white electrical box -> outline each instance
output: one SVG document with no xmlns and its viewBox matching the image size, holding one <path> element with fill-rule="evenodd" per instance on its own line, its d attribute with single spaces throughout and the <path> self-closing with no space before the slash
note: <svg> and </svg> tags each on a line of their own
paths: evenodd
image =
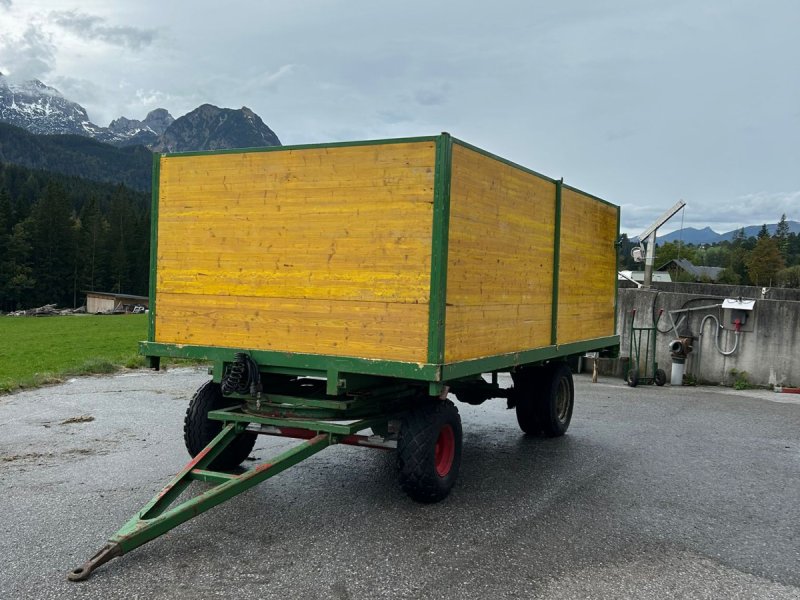
<svg viewBox="0 0 800 600">
<path fill-rule="evenodd" d="M 723 301 L 722 306 L 724 311 L 723 316 L 723 326 L 727 329 L 733 329 L 738 319 L 741 331 L 753 332 L 754 326 L 752 316 L 752 311 L 754 311 L 755 300 L 738 298 L 728 298 Z"/>
</svg>

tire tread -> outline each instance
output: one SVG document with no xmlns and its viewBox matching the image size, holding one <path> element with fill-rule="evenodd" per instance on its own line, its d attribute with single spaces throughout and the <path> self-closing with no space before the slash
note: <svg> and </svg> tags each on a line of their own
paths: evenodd
<svg viewBox="0 0 800 600">
<path fill-rule="evenodd" d="M 229 404 L 222 395 L 219 384 L 212 381 L 207 381 L 197 390 L 190 401 L 184 420 L 184 439 L 187 450 L 191 457 L 195 457 L 204 448 L 222 431 L 222 421 L 207 419 L 208 412 L 222 408 Z M 215 460 L 210 465 L 210 469 L 229 470 L 238 467 L 250 454 L 257 438 L 256 434 L 250 432 L 241 434 L 229 444 Z"/>
<path fill-rule="evenodd" d="M 455 482 L 460 464 L 462 437 L 461 421 L 455 406 L 451 401 L 445 400 L 417 408 L 406 415 L 401 428 L 397 451 L 397 463 L 401 488 L 413 499 L 419 502 L 430 503 L 438 502 L 447 496 Z M 433 462 L 434 449 L 441 427 L 445 424 L 450 424 L 454 431 L 456 448 L 453 463 L 447 476 L 443 478 L 436 473 Z"/>
</svg>

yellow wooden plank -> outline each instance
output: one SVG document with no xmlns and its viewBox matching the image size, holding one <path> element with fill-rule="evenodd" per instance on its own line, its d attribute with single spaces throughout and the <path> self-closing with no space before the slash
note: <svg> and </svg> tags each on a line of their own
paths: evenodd
<svg viewBox="0 0 800 600">
<path fill-rule="evenodd" d="M 449 362 L 524 350 L 549 344 L 552 288 L 553 240 L 555 208 L 555 184 L 459 145 L 453 145 L 447 289 L 445 360 Z"/>
<path fill-rule="evenodd" d="M 188 156 L 169 156 L 161 158 L 157 260 L 156 340 L 164 342 L 265 349 L 420 362 L 426 360 L 430 274 L 435 146 L 433 142 Z"/>
<path fill-rule="evenodd" d="M 617 209 L 579 192 L 565 188 L 562 192 L 562 233 L 560 245 L 559 297 L 557 340 L 561 344 L 613 335 L 615 313 Z"/>
<path fill-rule="evenodd" d="M 551 302 L 543 304 L 492 305 L 448 307 L 448 321 L 456 324 L 447 330 L 447 362 L 464 360 L 520 351 L 520 339 L 529 349 L 549 345 L 550 319 Z M 491 323 L 493 327 L 487 327 L 486 323 Z"/>
<path fill-rule="evenodd" d="M 418 362 L 425 362 L 427 349 L 427 305 L 369 302 L 313 300 L 291 300 L 276 298 L 256 298 L 208 295 L 159 293 L 156 315 L 156 334 L 158 342 L 320 354 Z"/>
</svg>

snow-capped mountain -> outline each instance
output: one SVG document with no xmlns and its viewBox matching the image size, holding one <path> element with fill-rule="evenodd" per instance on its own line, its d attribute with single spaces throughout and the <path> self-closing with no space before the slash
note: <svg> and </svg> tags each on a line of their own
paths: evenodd
<svg viewBox="0 0 800 600">
<path fill-rule="evenodd" d="M 160 108 L 151 111 L 143 121 L 123 117 L 113 120 L 107 128 L 100 128 L 89 134 L 100 141 L 119 146 L 137 145 L 138 144 L 150 147 L 154 146 L 167 129 L 175 120 L 166 109 Z"/>
<path fill-rule="evenodd" d="M 99 126 L 91 122 L 85 109 L 80 105 L 67 99 L 56 89 L 36 80 L 21 82 L 14 82 L 0 73 L 0 120 L 23 128 L 32 133 L 39 134 L 73 134 L 87 136 L 116 146 L 141 145 L 150 146 L 154 145 L 174 119 L 164 108 L 152 110 L 143 121 L 121 117 L 115 120 L 107 127 Z"/>
<path fill-rule="evenodd" d="M 65 98 L 59 91 L 37 80 L 15 83 L 0 73 L 0 120 L 22 128 L 34 134 L 77 134 L 119 147 L 141 145 L 153 150 L 171 152 L 282 145 L 276 135 L 258 116 L 246 107 L 236 110 L 205 104 L 176 120 L 165 108 L 154 109 L 142 120 L 121 117 L 112 121 L 107 128 L 91 122 L 85 109 L 80 105 Z"/>
<path fill-rule="evenodd" d="M 65 99 L 59 91 L 42 83 L 39 79 L 19 83 L 11 82 L 0 72 L 0 120 L 16 125 L 36 134 L 70 134 L 87 135 L 86 125 L 92 125 L 84 108 L 78 104 Z"/>
</svg>

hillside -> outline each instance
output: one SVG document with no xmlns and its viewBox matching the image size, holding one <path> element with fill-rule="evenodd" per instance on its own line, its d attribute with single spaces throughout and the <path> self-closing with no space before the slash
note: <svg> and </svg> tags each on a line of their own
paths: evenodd
<svg viewBox="0 0 800 600">
<path fill-rule="evenodd" d="M 137 190 L 148 191 L 151 186 L 152 153 L 142 146 L 135 146 L 120 148 L 78 135 L 35 135 L 19 127 L 0 122 L 0 162 L 15 164 L 34 169 L 41 169 L 97 181 L 120 183 Z"/>
<path fill-rule="evenodd" d="M 120 184 L 106 183 L 0 163 L 0 310 L 12 310 L 52 303 L 70 307 L 83 301 L 81 290 L 92 289 L 141 294 L 147 293 L 149 272 L 149 193 L 130 189 Z"/>
</svg>

